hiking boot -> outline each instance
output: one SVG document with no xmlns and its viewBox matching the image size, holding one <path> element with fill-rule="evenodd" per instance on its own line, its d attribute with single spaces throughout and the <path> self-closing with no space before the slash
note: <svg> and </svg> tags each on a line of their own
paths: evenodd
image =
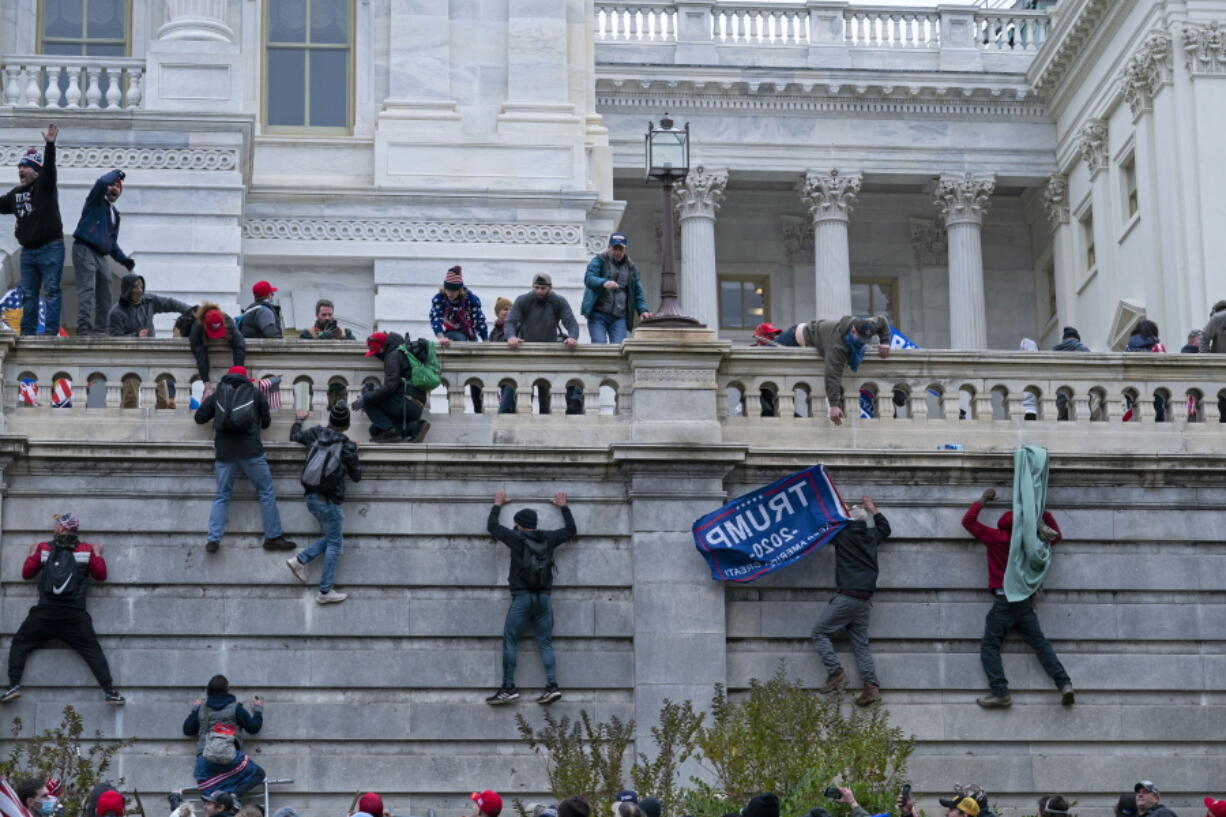
<svg viewBox="0 0 1226 817">
<path fill-rule="evenodd" d="M 988 709 L 999 709 L 1010 708 L 1012 701 L 1011 697 L 1007 692 L 1002 694 L 993 693 L 987 696 L 976 699 L 976 703 L 983 708 Z"/>
<path fill-rule="evenodd" d="M 22 690 L 20 684 L 12 686 L 0 696 L 0 703 L 7 703 L 22 697 Z"/>
<path fill-rule="evenodd" d="M 541 705 L 548 705 L 562 698 L 562 693 L 557 684 L 550 684 L 534 702 Z"/>
<path fill-rule="evenodd" d="M 344 601 L 348 598 L 348 594 L 338 592 L 334 588 L 325 593 L 318 593 L 314 601 L 320 604 L 329 604 L 340 603 Z"/>
<path fill-rule="evenodd" d="M 112 688 L 105 691 L 105 703 L 118 706 L 126 703 L 125 699 L 116 689 Z"/>
<path fill-rule="evenodd" d="M 485 698 L 485 702 L 490 705 L 506 705 L 518 700 L 519 696 L 518 690 L 514 688 L 504 688 L 497 689 L 491 696 Z"/>
<path fill-rule="evenodd" d="M 431 426 L 430 421 L 424 419 L 419 421 L 418 427 L 416 432 L 409 441 L 412 443 L 418 443 L 423 441 L 427 434 Z"/>
<path fill-rule="evenodd" d="M 397 429 L 387 429 L 377 433 L 372 433 L 370 437 L 370 442 L 374 443 L 385 442 L 398 442 L 403 438 Z"/>
<path fill-rule="evenodd" d="M 833 693 L 846 685 L 847 680 L 845 672 L 841 667 L 829 674 L 825 683 L 819 690 L 820 693 L 825 694 Z"/>
<path fill-rule="evenodd" d="M 1063 684 L 1060 688 L 1061 698 L 1061 704 L 1065 706 L 1072 706 L 1075 702 L 1075 692 L 1071 682 Z"/>
<path fill-rule="evenodd" d="M 880 687 L 876 684 L 866 683 L 862 691 L 855 701 L 855 704 L 859 706 L 867 706 L 881 701 Z"/>
<path fill-rule="evenodd" d="M 207 553 L 214 553 L 218 552 L 221 543 L 217 541 L 210 540 L 206 542 L 205 549 Z"/>
<path fill-rule="evenodd" d="M 263 540 L 263 548 L 272 551 L 284 551 L 297 549 L 297 544 L 283 535 L 271 539 L 267 538 Z"/>
<path fill-rule="evenodd" d="M 299 561 L 297 556 L 289 558 L 286 562 L 287 566 L 295 576 L 304 584 L 308 584 L 307 570 L 307 566 Z"/>
</svg>

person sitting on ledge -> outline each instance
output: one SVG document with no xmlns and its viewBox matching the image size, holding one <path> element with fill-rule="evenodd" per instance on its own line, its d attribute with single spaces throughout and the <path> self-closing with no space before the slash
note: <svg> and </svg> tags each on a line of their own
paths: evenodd
<svg viewBox="0 0 1226 817">
<path fill-rule="evenodd" d="M 334 305 L 332 301 L 327 299 L 319 299 L 315 306 L 315 323 L 308 329 L 302 330 L 299 335 L 299 339 L 342 340 L 356 340 L 351 329 L 340 327 L 334 316 Z"/>
<path fill-rule="evenodd" d="M 115 337 L 121 336 L 134 337 L 155 337 L 153 315 L 163 313 L 188 313 L 192 306 L 171 297 L 145 293 L 145 278 L 141 275 L 129 272 L 121 280 L 120 298 L 110 309 L 107 322 L 107 335 Z"/>
<path fill-rule="evenodd" d="M 775 345 L 786 347 L 813 347 L 825 360 L 825 388 L 829 407 L 828 416 L 835 425 L 841 425 L 844 419 L 842 377 L 844 370 L 858 371 L 869 341 L 875 334 L 878 338 L 878 349 L 881 357 L 888 357 L 890 350 L 891 331 L 888 319 L 881 315 L 870 317 L 845 316 L 839 319 L 823 319 L 795 325 L 774 336 Z"/>
</svg>

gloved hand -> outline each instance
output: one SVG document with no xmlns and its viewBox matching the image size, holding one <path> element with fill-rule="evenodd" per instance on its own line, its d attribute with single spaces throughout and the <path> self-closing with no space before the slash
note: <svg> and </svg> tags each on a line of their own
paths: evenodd
<svg viewBox="0 0 1226 817">
<path fill-rule="evenodd" d="M 353 401 L 350 405 L 351 411 L 358 411 L 363 409 L 364 404 L 364 400 L 361 396 Z"/>
<path fill-rule="evenodd" d="M 128 258 L 123 264 L 129 271 L 133 271 L 135 264 L 135 259 Z"/>
</svg>

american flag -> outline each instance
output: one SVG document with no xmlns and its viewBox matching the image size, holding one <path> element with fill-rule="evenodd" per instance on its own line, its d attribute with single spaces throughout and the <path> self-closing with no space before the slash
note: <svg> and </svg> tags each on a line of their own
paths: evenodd
<svg viewBox="0 0 1226 817">
<path fill-rule="evenodd" d="M 280 393 L 280 384 L 282 380 L 281 376 L 274 376 L 257 381 L 257 388 L 264 394 L 268 401 L 270 410 L 279 410 L 282 405 Z"/>
<path fill-rule="evenodd" d="M 860 419 L 872 419 L 876 417 L 875 394 L 870 390 L 862 388 L 859 392 L 859 397 Z"/>
<path fill-rule="evenodd" d="M 38 406 L 38 393 L 39 391 L 36 379 L 32 378 L 24 378 L 20 380 L 20 389 L 19 398 L 20 402 L 30 406 Z"/>
<path fill-rule="evenodd" d="M 7 779 L 0 777 L 0 817 L 31 817 L 30 813 L 20 801 Z"/>
<path fill-rule="evenodd" d="M 0 319 L 14 332 L 20 332 L 20 322 L 23 315 L 24 298 L 20 287 L 12 287 L 0 300 Z M 40 299 L 36 332 L 40 334 L 45 332 L 47 302 Z M 62 325 L 58 332 L 58 336 L 67 336 L 67 332 Z"/>
<path fill-rule="evenodd" d="M 59 378 L 54 381 L 53 387 L 52 404 L 52 408 L 70 408 L 72 404 L 72 383 L 70 378 Z"/>
</svg>

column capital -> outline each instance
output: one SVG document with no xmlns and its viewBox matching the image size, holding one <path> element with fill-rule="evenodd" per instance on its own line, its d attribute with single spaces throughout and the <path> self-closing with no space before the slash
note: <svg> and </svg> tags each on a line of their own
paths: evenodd
<svg viewBox="0 0 1226 817">
<path fill-rule="evenodd" d="M 1069 224 L 1070 212 L 1068 198 L 1068 177 L 1060 174 L 1054 174 L 1049 179 L 1042 193 L 1042 200 L 1053 231 L 1057 230 L 1060 226 Z"/>
<path fill-rule="evenodd" d="M 803 178 L 801 192 L 803 201 L 809 205 L 809 216 L 813 223 L 829 220 L 848 221 L 850 213 L 857 201 L 857 197 L 862 183 L 862 176 L 859 172 L 843 173 L 837 169 L 826 171 L 807 170 Z"/>
<path fill-rule="evenodd" d="M 1185 57 L 1185 65 L 1191 74 L 1226 74 L 1226 31 L 1218 20 L 1214 20 L 1204 24 L 1184 23 L 1182 30 L 1182 47 Z"/>
<path fill-rule="evenodd" d="M 727 168 L 708 168 L 700 165 L 690 171 L 684 180 L 673 189 L 674 203 L 678 216 L 681 220 L 698 216 L 714 219 L 725 198 L 724 194 L 729 174 Z"/>
<path fill-rule="evenodd" d="M 1152 111 L 1153 99 L 1163 85 L 1171 80 L 1173 57 L 1173 38 L 1166 30 L 1156 29 L 1149 33 L 1125 63 L 1120 79 L 1124 97 L 1131 109 L 1134 120 L 1147 111 Z"/>
<path fill-rule="evenodd" d="M 980 225 L 990 206 L 990 199 L 995 187 L 995 174 L 975 174 L 968 172 L 960 174 L 942 174 L 934 187 L 933 202 L 944 218 L 947 227 L 957 224 L 966 223 Z"/>
<path fill-rule="evenodd" d="M 1108 127 L 1106 119 L 1091 118 L 1084 123 L 1077 133 L 1077 148 L 1092 178 L 1108 165 L 1107 149 L 1108 145 Z"/>
</svg>

